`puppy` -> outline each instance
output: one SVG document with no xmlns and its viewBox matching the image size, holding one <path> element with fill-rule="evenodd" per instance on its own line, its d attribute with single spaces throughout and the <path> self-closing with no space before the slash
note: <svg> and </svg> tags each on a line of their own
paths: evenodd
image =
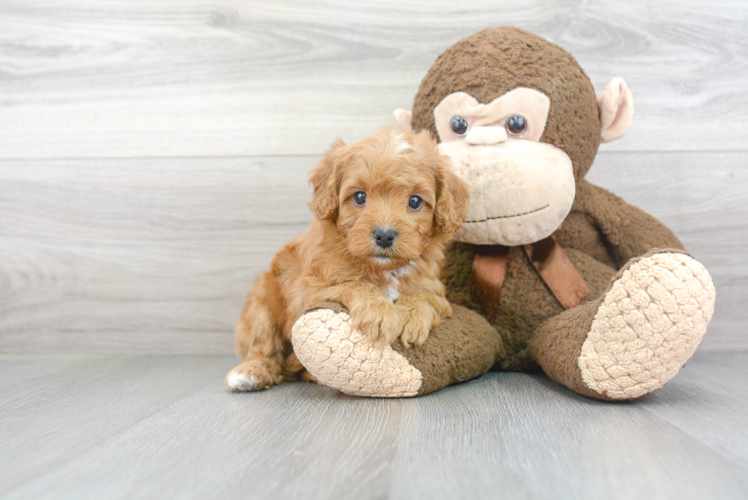
<svg viewBox="0 0 748 500">
<path fill-rule="evenodd" d="M 292 351 L 291 328 L 303 313 L 320 302 L 338 301 L 349 309 L 352 324 L 379 345 L 389 344 L 399 336 L 406 347 L 425 342 L 430 330 L 453 313 L 445 297 L 445 288 L 438 278 L 443 265 L 445 244 L 466 218 L 469 196 L 468 186 L 451 171 L 448 158 L 438 154 L 435 143 L 426 132 L 415 134 L 408 130 L 388 127 L 349 146 L 338 140 L 309 175 L 314 194 L 310 206 L 315 218 L 309 229 L 283 248 L 273 260 L 270 271 L 259 276 L 235 328 L 237 351 L 244 361 L 227 375 L 225 384 L 234 391 L 247 391 L 265 389 L 284 380 L 315 380 L 304 369 Z"/>
</svg>

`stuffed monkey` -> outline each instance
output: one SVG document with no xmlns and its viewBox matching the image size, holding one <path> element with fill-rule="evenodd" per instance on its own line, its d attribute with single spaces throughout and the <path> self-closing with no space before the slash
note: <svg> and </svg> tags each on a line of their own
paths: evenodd
<svg viewBox="0 0 748 500">
<path fill-rule="evenodd" d="M 321 304 L 301 317 L 293 330 L 294 349 L 301 363 L 322 383 L 350 394 L 385 397 L 421 395 L 480 375 L 488 370 L 528 370 L 540 368 L 552 379 L 578 393 L 598 399 L 618 400 L 635 398 L 654 391 L 673 378 L 696 349 L 712 316 L 716 294 L 709 274 L 664 224 L 609 192 L 584 180 L 601 143 L 623 137 L 633 116 L 632 96 L 622 79 L 615 79 L 597 96 L 586 73 L 569 53 L 544 39 L 518 28 L 489 28 L 462 39 L 439 56 L 420 85 L 412 111 L 396 110 L 395 119 L 404 126 L 427 131 L 439 142 L 440 151 L 451 158 L 454 171 L 472 187 L 468 215 L 450 247 L 442 277 L 456 313 L 432 332 L 424 344 L 406 349 L 400 342 L 379 350 L 350 327 L 348 313 L 335 304 Z"/>
</svg>

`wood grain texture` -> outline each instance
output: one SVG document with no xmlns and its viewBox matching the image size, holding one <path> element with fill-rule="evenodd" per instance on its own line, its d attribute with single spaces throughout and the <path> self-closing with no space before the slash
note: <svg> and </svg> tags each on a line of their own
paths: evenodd
<svg viewBox="0 0 748 500">
<path fill-rule="evenodd" d="M 233 352 L 232 325 L 257 272 L 267 267 L 274 253 L 308 225 L 306 173 L 315 160 L 278 157 L 262 159 L 169 160 L 16 162 L 3 162 L 0 184 L 6 187 L 0 194 L 0 245 L 1 343 L 5 349 L 75 350 L 79 349 L 138 350 L 138 343 L 149 349 L 170 351 L 182 344 L 188 352 Z M 29 345 L 24 338 L 29 334 L 36 338 Z"/>
<path fill-rule="evenodd" d="M 43 474 L 46 469 L 55 468 L 140 421 L 145 420 L 181 398 L 210 382 L 217 366 L 224 367 L 226 360 L 207 356 L 174 358 L 148 356 L 138 357 L 103 357 L 97 358 L 78 358 L 78 364 L 69 363 L 72 358 L 64 358 L 62 363 L 48 357 L 25 362 L 38 369 L 39 365 L 59 367 L 53 376 L 40 369 L 37 376 L 15 386 L 14 390 L 4 392 L 0 397 L 0 468 L 4 472 L 0 485 L 0 495 Z M 10 362 L 17 366 L 25 364 L 11 357 Z M 5 364 L 9 359 L 4 356 L 0 363 Z"/>
<path fill-rule="evenodd" d="M 0 493 L 5 499 L 154 498 L 354 498 L 433 499 L 506 497 L 535 499 L 746 498 L 748 487 L 748 416 L 744 383 L 747 353 L 700 353 L 664 389 L 633 402 L 609 403 L 585 399 L 538 375 L 495 373 L 421 398 L 394 400 L 352 398 L 313 384 L 288 383 L 261 393 L 231 394 L 224 389 L 220 380 L 235 361 L 231 357 L 129 356 L 81 359 L 79 366 L 64 358 L 54 381 L 42 374 L 0 397 Z M 57 363 L 52 358 L 27 357 L 29 367 Z M 0 368 L 9 358 L 0 355 Z"/>
<path fill-rule="evenodd" d="M 308 224 L 306 173 L 335 136 L 354 141 L 389 121 L 392 108 L 409 106 L 420 81 L 436 56 L 455 40 L 489 25 L 517 25 L 563 45 L 578 58 L 600 90 L 613 76 L 623 76 L 633 91 L 637 108 L 634 124 L 626 139 L 605 145 L 589 177 L 668 223 L 712 272 L 718 289 L 717 311 L 702 350 L 748 349 L 748 318 L 747 213 L 748 117 L 745 82 L 748 75 L 748 3 L 731 1 L 594 2 L 508 1 L 319 1 L 244 2 L 225 0 L 42 1 L 2 0 L 0 10 L 0 352 L 145 352 L 232 353 L 232 326 L 255 275 L 267 267 L 275 252 Z"/>
<path fill-rule="evenodd" d="M 668 391 L 652 393 L 648 398 L 635 402 L 638 407 L 654 414 L 683 431 L 687 435 L 687 439 L 697 439 L 709 443 L 711 448 L 744 466 L 748 466 L 748 428 L 743 421 L 748 413 L 748 388 L 745 383 L 748 373 L 748 364 L 739 362 L 741 356 L 723 358 L 721 353 L 700 353 L 696 359 L 688 364 L 677 376 L 678 383 L 672 385 Z M 686 400 L 698 402 L 699 411 L 684 407 L 680 402 Z M 695 362 L 696 368 L 690 369 Z"/>
<path fill-rule="evenodd" d="M 421 79 L 436 57 L 453 42 L 487 26 L 514 25 L 543 35 L 575 54 L 599 91 L 616 75 L 625 78 L 636 101 L 636 119 L 627 139 L 607 145 L 606 150 L 744 150 L 748 123 L 746 98 L 748 3 L 736 1 L 577 1 L 525 0 L 457 2 L 450 0 L 368 2 L 351 0 L 247 2 L 236 0 L 145 0 L 127 1 L 4 0 L 0 5 L 0 158 L 191 156 L 289 154 L 319 154 L 335 135 L 353 139 L 367 134 L 389 120 L 393 109 L 410 106 Z"/>
<path fill-rule="evenodd" d="M 309 225 L 307 171 L 317 162 L 317 156 L 282 156 L 254 158 L 0 161 L 0 319 L 0 352 L 140 352 L 233 353 L 233 325 L 256 274 L 266 269 L 276 251 Z M 673 228 L 692 252 L 712 271 L 718 291 L 717 313 L 700 349 L 711 350 L 748 349 L 748 337 L 744 333 L 748 313 L 742 305 L 748 300 L 748 267 L 744 262 L 748 217 L 746 196 L 748 153 L 610 153 L 602 153 L 588 177 L 651 213 Z"/>
</svg>

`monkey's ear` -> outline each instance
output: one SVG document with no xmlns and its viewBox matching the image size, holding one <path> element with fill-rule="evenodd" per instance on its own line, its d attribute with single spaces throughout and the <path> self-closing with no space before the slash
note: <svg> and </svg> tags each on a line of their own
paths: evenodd
<svg viewBox="0 0 748 500">
<path fill-rule="evenodd" d="M 602 142 L 609 142 L 624 136 L 630 126 L 633 114 L 633 99 L 630 91 L 622 78 L 613 78 L 604 91 L 598 94 L 597 100 L 602 124 L 601 133 Z"/>
<path fill-rule="evenodd" d="M 335 151 L 346 145 L 341 139 L 337 139 L 331 146 L 325 155 L 309 174 L 309 182 L 312 186 L 313 190 L 312 200 L 309 204 L 309 208 L 316 217 L 323 220 L 333 218 L 337 215 L 338 203 L 337 168 L 339 158 Z"/>
<path fill-rule="evenodd" d="M 436 205 L 434 212 L 434 220 L 436 228 L 441 232 L 450 234 L 456 232 L 461 226 L 467 216 L 470 194 L 469 186 L 454 173 L 450 166 L 450 159 L 442 155 L 443 160 L 438 167 L 437 184 L 438 188 Z"/>
<path fill-rule="evenodd" d="M 409 130 L 413 127 L 411 125 L 412 117 L 412 112 L 409 110 L 401 109 L 397 108 L 393 113 L 393 115 L 398 126 Z"/>
</svg>

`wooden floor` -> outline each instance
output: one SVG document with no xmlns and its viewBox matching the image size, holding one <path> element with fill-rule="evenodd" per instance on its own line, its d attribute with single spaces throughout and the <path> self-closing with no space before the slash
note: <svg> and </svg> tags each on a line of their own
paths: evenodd
<svg viewBox="0 0 748 500">
<path fill-rule="evenodd" d="M 539 375 L 497 373 L 417 399 L 383 400 L 353 398 L 309 383 L 289 383 L 258 394 L 232 394 L 223 389 L 222 377 L 236 360 L 227 356 L 0 356 L 0 497 L 5 498 L 160 498 L 305 498 L 316 499 L 343 498 L 549 498 L 677 498 L 724 499 L 748 497 L 748 353 L 699 353 L 667 387 L 632 403 L 605 403 L 579 397 Z"/>
</svg>

